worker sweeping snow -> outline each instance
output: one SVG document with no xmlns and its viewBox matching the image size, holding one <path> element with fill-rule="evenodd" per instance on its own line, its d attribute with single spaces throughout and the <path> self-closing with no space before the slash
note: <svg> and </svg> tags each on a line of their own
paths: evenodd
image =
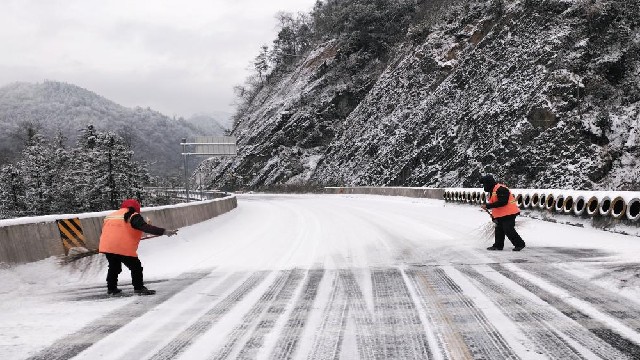
<svg viewBox="0 0 640 360">
<path fill-rule="evenodd" d="M 148 233 L 159 236 L 163 235 L 172 236 L 177 234 L 177 230 L 171 230 L 158 227 L 148 224 L 140 214 L 140 203 L 134 199 L 127 199 L 121 204 L 121 208 L 105 217 L 99 244 L 99 252 L 105 254 L 108 262 L 107 287 L 109 295 L 118 295 L 122 292 L 117 286 L 119 274 L 122 270 L 122 263 L 130 270 L 135 295 L 153 295 L 156 291 L 145 288 L 143 280 L 143 268 L 137 253 L 138 246 L 143 234 Z"/>
<path fill-rule="evenodd" d="M 505 236 L 508 237 L 514 246 L 513 251 L 520 251 L 525 247 L 525 243 L 515 229 L 515 220 L 520 212 L 515 198 L 511 192 L 505 185 L 497 183 L 492 175 L 485 175 L 479 181 L 483 185 L 484 191 L 490 193 L 487 204 L 480 205 L 482 208 L 491 210 L 491 214 L 494 221 L 496 223 L 494 244 L 486 249 L 489 250 L 503 250 Z"/>
</svg>

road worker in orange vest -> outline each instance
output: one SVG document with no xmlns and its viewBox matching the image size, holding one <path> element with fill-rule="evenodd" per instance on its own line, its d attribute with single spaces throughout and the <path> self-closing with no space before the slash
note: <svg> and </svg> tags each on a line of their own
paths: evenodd
<svg viewBox="0 0 640 360">
<path fill-rule="evenodd" d="M 105 254 L 108 262 L 107 285 L 107 294 L 117 296 L 123 291 L 117 287 L 119 273 L 121 273 L 123 263 L 130 271 L 135 294 L 142 295 L 154 295 L 156 290 L 150 290 L 144 286 L 143 277 L 143 268 L 137 253 L 138 246 L 143 234 L 147 233 L 159 236 L 163 235 L 172 236 L 177 234 L 177 230 L 171 230 L 158 227 L 148 224 L 140 214 L 140 203 L 134 199 L 126 199 L 121 203 L 121 208 L 105 217 L 99 244 L 99 252 Z"/>
<path fill-rule="evenodd" d="M 486 175 L 480 178 L 480 182 L 483 186 L 484 191 L 491 194 L 488 198 L 488 203 L 480 206 L 484 209 L 490 209 L 493 220 L 496 223 L 494 244 L 486 249 L 489 250 L 503 250 L 505 236 L 508 237 L 514 246 L 513 251 L 520 251 L 525 247 L 525 243 L 515 229 L 515 220 L 520 212 L 515 198 L 508 188 L 504 185 L 496 182 L 492 175 Z"/>
</svg>

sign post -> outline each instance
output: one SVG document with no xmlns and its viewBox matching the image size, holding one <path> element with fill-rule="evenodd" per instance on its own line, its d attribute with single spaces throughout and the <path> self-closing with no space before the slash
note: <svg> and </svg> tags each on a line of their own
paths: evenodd
<svg viewBox="0 0 640 360">
<path fill-rule="evenodd" d="M 187 142 L 187 138 L 183 138 L 181 143 L 182 147 L 182 154 L 184 157 L 185 179 L 185 183 L 186 201 L 189 202 L 189 188 L 188 165 L 188 155 L 211 156 L 237 156 L 237 146 L 235 137 L 227 136 L 218 137 L 210 136 L 200 136 L 193 142 Z M 187 149 L 187 147 L 193 147 L 193 149 Z"/>
</svg>

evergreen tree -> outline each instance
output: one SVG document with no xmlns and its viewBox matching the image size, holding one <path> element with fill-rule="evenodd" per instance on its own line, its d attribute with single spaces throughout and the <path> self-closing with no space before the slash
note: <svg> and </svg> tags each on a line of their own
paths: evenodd
<svg viewBox="0 0 640 360">
<path fill-rule="evenodd" d="M 30 133 L 26 146 L 22 153 L 22 160 L 18 162 L 17 166 L 21 169 L 22 178 L 25 188 L 25 215 L 32 215 L 47 214 L 51 210 L 49 207 L 52 199 L 51 192 L 51 173 L 56 170 L 51 168 L 50 159 L 50 153 L 48 145 L 45 139 L 36 133 Z"/>
<path fill-rule="evenodd" d="M 100 151 L 97 147 L 98 141 L 98 133 L 92 125 L 88 125 L 86 128 L 82 129 L 77 141 L 77 145 L 73 150 L 73 154 L 76 186 L 78 190 L 76 200 L 77 210 L 81 212 L 88 211 L 97 211 L 104 202 L 102 197 L 103 185 L 98 179 L 104 171 L 100 163 Z"/>
<path fill-rule="evenodd" d="M 6 165 L 0 168 L 0 218 L 41 215 L 59 213 L 73 213 L 104 210 L 117 208 L 123 199 L 135 197 L 142 201 L 148 197 L 143 186 L 151 182 L 147 163 L 136 161 L 130 146 L 124 138 L 111 132 L 100 133 L 91 125 L 83 129 L 78 137 L 76 147 L 70 150 L 65 149 L 66 138 L 60 132 L 50 143 L 32 128 L 26 128 L 27 137 L 21 160 L 14 165 Z"/>
<path fill-rule="evenodd" d="M 0 218 L 7 218 L 24 216 L 26 208 L 25 199 L 25 187 L 22 174 L 18 168 L 11 164 L 3 166 L 0 170 Z"/>
<path fill-rule="evenodd" d="M 107 170 L 107 176 L 106 180 L 109 187 L 109 201 L 113 207 L 117 207 L 121 199 L 134 197 L 139 199 L 142 203 L 144 196 L 143 184 L 150 182 L 150 177 L 145 164 L 135 161 L 133 152 L 126 144 L 123 139 L 112 133 L 106 133 L 103 142 L 108 149 Z"/>
<path fill-rule="evenodd" d="M 135 197 L 141 200 L 145 196 L 143 186 L 151 180 L 146 165 L 136 162 L 133 157 L 133 152 L 123 138 L 111 132 L 103 133 L 97 132 L 91 127 L 84 129 L 78 141 L 75 157 L 79 167 L 82 171 L 79 177 L 79 185 L 82 195 L 82 205 L 83 211 L 94 211 L 117 208 L 123 198 Z"/>
<path fill-rule="evenodd" d="M 267 45 L 263 45 L 259 53 L 254 60 L 254 67 L 256 71 L 261 82 L 264 82 L 265 78 L 267 75 L 270 67 L 269 60 L 269 50 Z"/>
<path fill-rule="evenodd" d="M 51 193 L 52 200 L 51 213 L 75 213 L 77 208 L 77 203 L 75 199 L 77 189 L 75 185 L 75 175 L 76 173 L 71 160 L 71 153 L 64 147 L 68 139 L 59 131 L 51 144 L 51 166 L 54 171 L 50 173 Z"/>
<path fill-rule="evenodd" d="M 383 55 L 400 39 L 404 36 L 412 18 L 415 14 L 416 1 L 412 0 L 346 0 L 342 1 L 334 0 L 327 1 L 317 1 L 311 15 L 313 22 L 314 33 L 317 38 L 326 38 L 337 37 L 345 41 L 348 47 L 346 55 L 363 50 L 368 53 L 377 56 Z"/>
<path fill-rule="evenodd" d="M 303 52 L 307 50 L 311 43 L 312 32 L 311 27 L 311 18 L 305 14 L 299 14 L 295 17 L 292 13 L 282 12 L 277 15 L 280 29 L 273 43 L 273 48 L 270 53 L 269 60 L 273 65 L 275 70 L 281 70 L 285 67 L 296 62 Z"/>
</svg>

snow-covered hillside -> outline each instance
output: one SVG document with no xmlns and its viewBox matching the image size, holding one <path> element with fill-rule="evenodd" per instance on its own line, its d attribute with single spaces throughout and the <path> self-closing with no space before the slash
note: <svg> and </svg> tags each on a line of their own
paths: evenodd
<svg viewBox="0 0 640 360">
<path fill-rule="evenodd" d="M 239 119 L 234 132 L 240 145 L 239 158 L 212 161 L 208 167 L 209 181 L 216 186 L 247 187 L 288 183 L 315 183 L 330 185 L 474 186 L 481 173 L 494 172 L 511 186 L 634 190 L 640 186 L 640 33 L 640 4 L 621 0 L 494 0 L 490 1 L 442 1 L 440 10 L 428 12 L 428 3 L 413 1 L 412 21 L 404 37 L 384 54 L 375 57 L 365 50 L 354 51 L 344 36 L 322 37 L 291 71 L 263 87 Z M 346 7 L 358 0 L 340 2 Z"/>
</svg>

